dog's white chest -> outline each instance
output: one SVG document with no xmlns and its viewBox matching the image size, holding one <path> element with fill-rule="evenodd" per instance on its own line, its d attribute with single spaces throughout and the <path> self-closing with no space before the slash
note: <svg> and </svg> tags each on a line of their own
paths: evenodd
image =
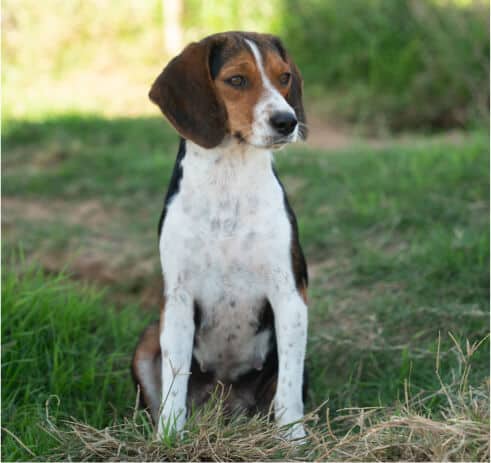
<svg viewBox="0 0 491 463">
<path fill-rule="evenodd" d="M 181 293 L 192 299 L 200 311 L 200 323 L 195 334 L 194 354 L 204 370 L 212 370 L 223 379 L 233 379 L 252 368 L 260 368 L 270 348 L 271 331 L 257 332 L 260 313 L 266 302 L 270 286 L 279 278 L 288 278 L 291 272 L 290 249 L 291 230 L 284 204 L 283 192 L 271 169 L 271 158 L 263 153 L 228 153 L 206 157 L 201 153 L 194 152 L 191 144 L 182 163 L 183 173 L 178 192 L 170 202 L 161 235 L 160 250 L 167 294 Z"/>
</svg>

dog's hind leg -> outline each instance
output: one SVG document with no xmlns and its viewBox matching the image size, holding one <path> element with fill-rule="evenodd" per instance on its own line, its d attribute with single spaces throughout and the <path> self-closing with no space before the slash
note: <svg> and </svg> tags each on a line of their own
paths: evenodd
<svg viewBox="0 0 491 463">
<path fill-rule="evenodd" d="M 132 365 L 132 372 L 133 378 L 136 384 L 140 389 L 140 393 L 141 405 L 149 409 L 154 423 L 157 423 L 161 399 L 161 354 L 159 338 L 160 333 L 158 320 L 148 326 L 144 331 L 141 336 L 133 356 Z"/>
</svg>

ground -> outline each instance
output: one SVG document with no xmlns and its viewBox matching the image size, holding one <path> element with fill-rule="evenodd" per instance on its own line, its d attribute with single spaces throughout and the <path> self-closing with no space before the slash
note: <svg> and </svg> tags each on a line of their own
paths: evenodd
<svg viewBox="0 0 491 463">
<path fill-rule="evenodd" d="M 329 441 L 330 454 L 311 443 L 310 456 L 343 459 L 345 425 L 361 436 L 372 425 L 387 423 L 392 413 L 403 419 L 429 419 L 432 425 L 465 418 L 479 424 L 478 436 L 486 426 L 487 404 L 481 401 L 471 419 L 454 402 L 447 417 L 448 400 L 468 400 L 468 390 L 486 391 L 489 385 L 488 324 L 489 296 L 489 219 L 488 136 L 482 131 L 427 137 L 408 135 L 392 139 L 367 139 L 347 129 L 334 128 L 313 117 L 311 124 L 311 144 L 294 146 L 277 154 L 277 167 L 299 220 L 300 234 L 311 274 L 308 364 L 312 379 L 307 409 L 314 410 L 328 400 L 320 412 L 324 417 L 327 409 L 333 421 L 336 445 Z M 3 389 L 5 440 L 4 459 L 32 458 L 13 436 L 17 436 L 36 457 L 53 455 L 53 443 L 35 439 L 31 425 L 22 419 L 27 401 L 43 410 L 45 400 L 53 393 L 61 400 L 60 412 L 98 428 L 121 422 L 135 400 L 126 366 L 144 322 L 157 317 L 161 299 L 161 283 L 157 243 L 157 221 L 177 148 L 177 137 L 159 117 L 55 116 L 42 122 L 9 120 L 4 130 L 3 201 L 4 258 L 8 263 L 8 275 L 18 275 L 4 284 L 6 310 L 21 310 L 34 294 L 50 308 L 50 297 L 60 300 L 60 288 L 50 282 L 63 270 L 76 282 L 104 291 L 104 297 L 87 302 L 83 287 L 66 284 L 80 308 L 58 327 L 79 341 L 69 344 L 75 353 L 88 348 L 93 356 L 84 362 L 107 355 L 107 345 L 97 343 L 92 350 L 88 335 L 112 338 L 119 332 L 124 340 L 109 342 L 118 359 L 98 391 L 89 380 L 80 384 L 84 397 L 68 393 L 75 379 L 69 375 L 49 386 L 35 379 L 43 372 L 32 372 L 32 387 L 21 398 L 16 392 L 23 360 L 40 352 L 9 348 L 37 327 L 13 316 L 3 323 L 4 356 L 8 357 L 3 375 L 12 379 Z M 438 440 L 419 444 L 422 453 L 405 454 L 396 444 L 403 434 L 390 434 L 389 451 L 406 458 L 485 458 L 487 448 L 465 434 L 474 428 L 470 425 L 454 435 L 469 440 L 458 451 Z M 109 415 L 100 410 L 99 394 L 106 396 L 116 376 L 122 380 L 111 399 L 115 412 Z M 97 323 L 87 332 L 72 327 L 87 312 Z M 352 453 L 350 458 L 391 458 L 380 450 L 367 454 Z M 193 453 L 173 454 L 178 447 L 169 442 L 166 457 L 192 458 Z M 202 455 L 229 459 L 217 438 L 215 453 Z M 26 270 L 31 264 L 40 267 L 43 273 L 33 278 Z M 357 409 L 358 428 L 351 428 L 350 408 Z M 59 369 L 51 360 L 45 367 L 51 379 Z M 60 458 L 74 455 L 61 439 Z M 360 407 L 368 407 L 366 424 L 359 414 Z M 405 402 L 415 415 L 400 411 Z M 69 305 L 66 301 L 58 305 L 61 315 Z M 27 295 L 16 302 L 11 292 Z M 118 315 L 128 329 L 117 328 Z M 44 296 L 39 292 L 42 287 L 53 289 Z M 282 448 L 277 455 L 293 457 Z M 61 323 L 48 317 L 43 324 Z M 314 438 L 324 433 L 314 426 Z M 48 348 L 41 357 L 53 354 Z"/>
</svg>

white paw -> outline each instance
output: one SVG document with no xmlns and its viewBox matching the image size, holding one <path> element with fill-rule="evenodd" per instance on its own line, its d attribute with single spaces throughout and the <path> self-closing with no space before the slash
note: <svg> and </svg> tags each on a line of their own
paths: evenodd
<svg viewBox="0 0 491 463">
<path fill-rule="evenodd" d="M 276 424 L 281 427 L 282 436 L 287 439 L 293 441 L 297 441 L 297 443 L 301 443 L 305 442 L 306 433 L 303 422 L 303 402 L 298 402 L 289 407 L 275 406 Z M 282 403 L 280 400 L 278 403 Z"/>
<path fill-rule="evenodd" d="M 296 423 L 291 426 L 287 428 L 283 431 L 283 437 L 291 441 L 295 441 L 296 443 L 301 444 L 305 443 L 305 439 L 306 435 L 305 429 L 303 423 Z"/>
</svg>

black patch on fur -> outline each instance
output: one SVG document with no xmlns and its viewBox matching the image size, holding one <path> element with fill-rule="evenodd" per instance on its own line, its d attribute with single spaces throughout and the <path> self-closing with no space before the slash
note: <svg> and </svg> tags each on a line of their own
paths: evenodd
<svg viewBox="0 0 491 463">
<path fill-rule="evenodd" d="M 271 41 L 274 47 L 283 60 L 283 61 L 287 62 L 287 55 L 286 51 L 281 42 L 277 37 L 272 37 L 272 39 Z"/>
<path fill-rule="evenodd" d="M 284 204 L 291 227 L 292 231 L 291 248 L 292 264 L 292 268 L 297 288 L 298 289 L 308 286 L 308 273 L 305 258 L 300 244 L 297 220 L 292 208 L 289 203 L 285 189 L 278 176 L 275 169 L 273 167 L 273 172 L 283 192 Z"/>
<path fill-rule="evenodd" d="M 177 157 L 174 166 L 171 178 L 167 192 L 165 196 L 163 209 L 159 219 L 158 230 L 158 236 L 160 237 L 162 230 L 163 225 L 169 204 L 173 197 L 179 192 L 180 182 L 182 178 L 183 173 L 182 164 L 182 160 L 184 159 L 186 151 L 186 146 L 185 139 L 181 137 Z"/>
<path fill-rule="evenodd" d="M 239 142 L 240 143 L 244 143 L 246 141 L 241 132 L 239 131 L 235 131 L 233 135 Z"/>
<path fill-rule="evenodd" d="M 226 61 L 225 56 L 223 52 L 225 43 L 224 42 L 220 43 L 217 43 L 212 49 L 210 53 L 209 60 L 209 66 L 211 77 L 214 81 L 215 80 L 221 69 Z"/>
<path fill-rule="evenodd" d="M 209 67 L 211 77 L 214 81 L 225 63 L 241 51 L 244 50 L 250 51 L 242 40 L 244 34 L 240 33 L 224 35 L 224 40 L 216 43 L 211 50 L 209 58 Z"/>
<path fill-rule="evenodd" d="M 197 332 L 201 325 L 202 319 L 202 313 L 201 308 L 197 302 L 195 300 L 194 305 L 194 318 L 195 332 Z"/>
<path fill-rule="evenodd" d="M 263 307 L 259 316 L 259 321 L 257 329 L 256 334 L 266 330 L 270 329 L 274 331 L 274 314 L 271 306 L 269 302 L 270 301 L 266 301 Z"/>
</svg>

